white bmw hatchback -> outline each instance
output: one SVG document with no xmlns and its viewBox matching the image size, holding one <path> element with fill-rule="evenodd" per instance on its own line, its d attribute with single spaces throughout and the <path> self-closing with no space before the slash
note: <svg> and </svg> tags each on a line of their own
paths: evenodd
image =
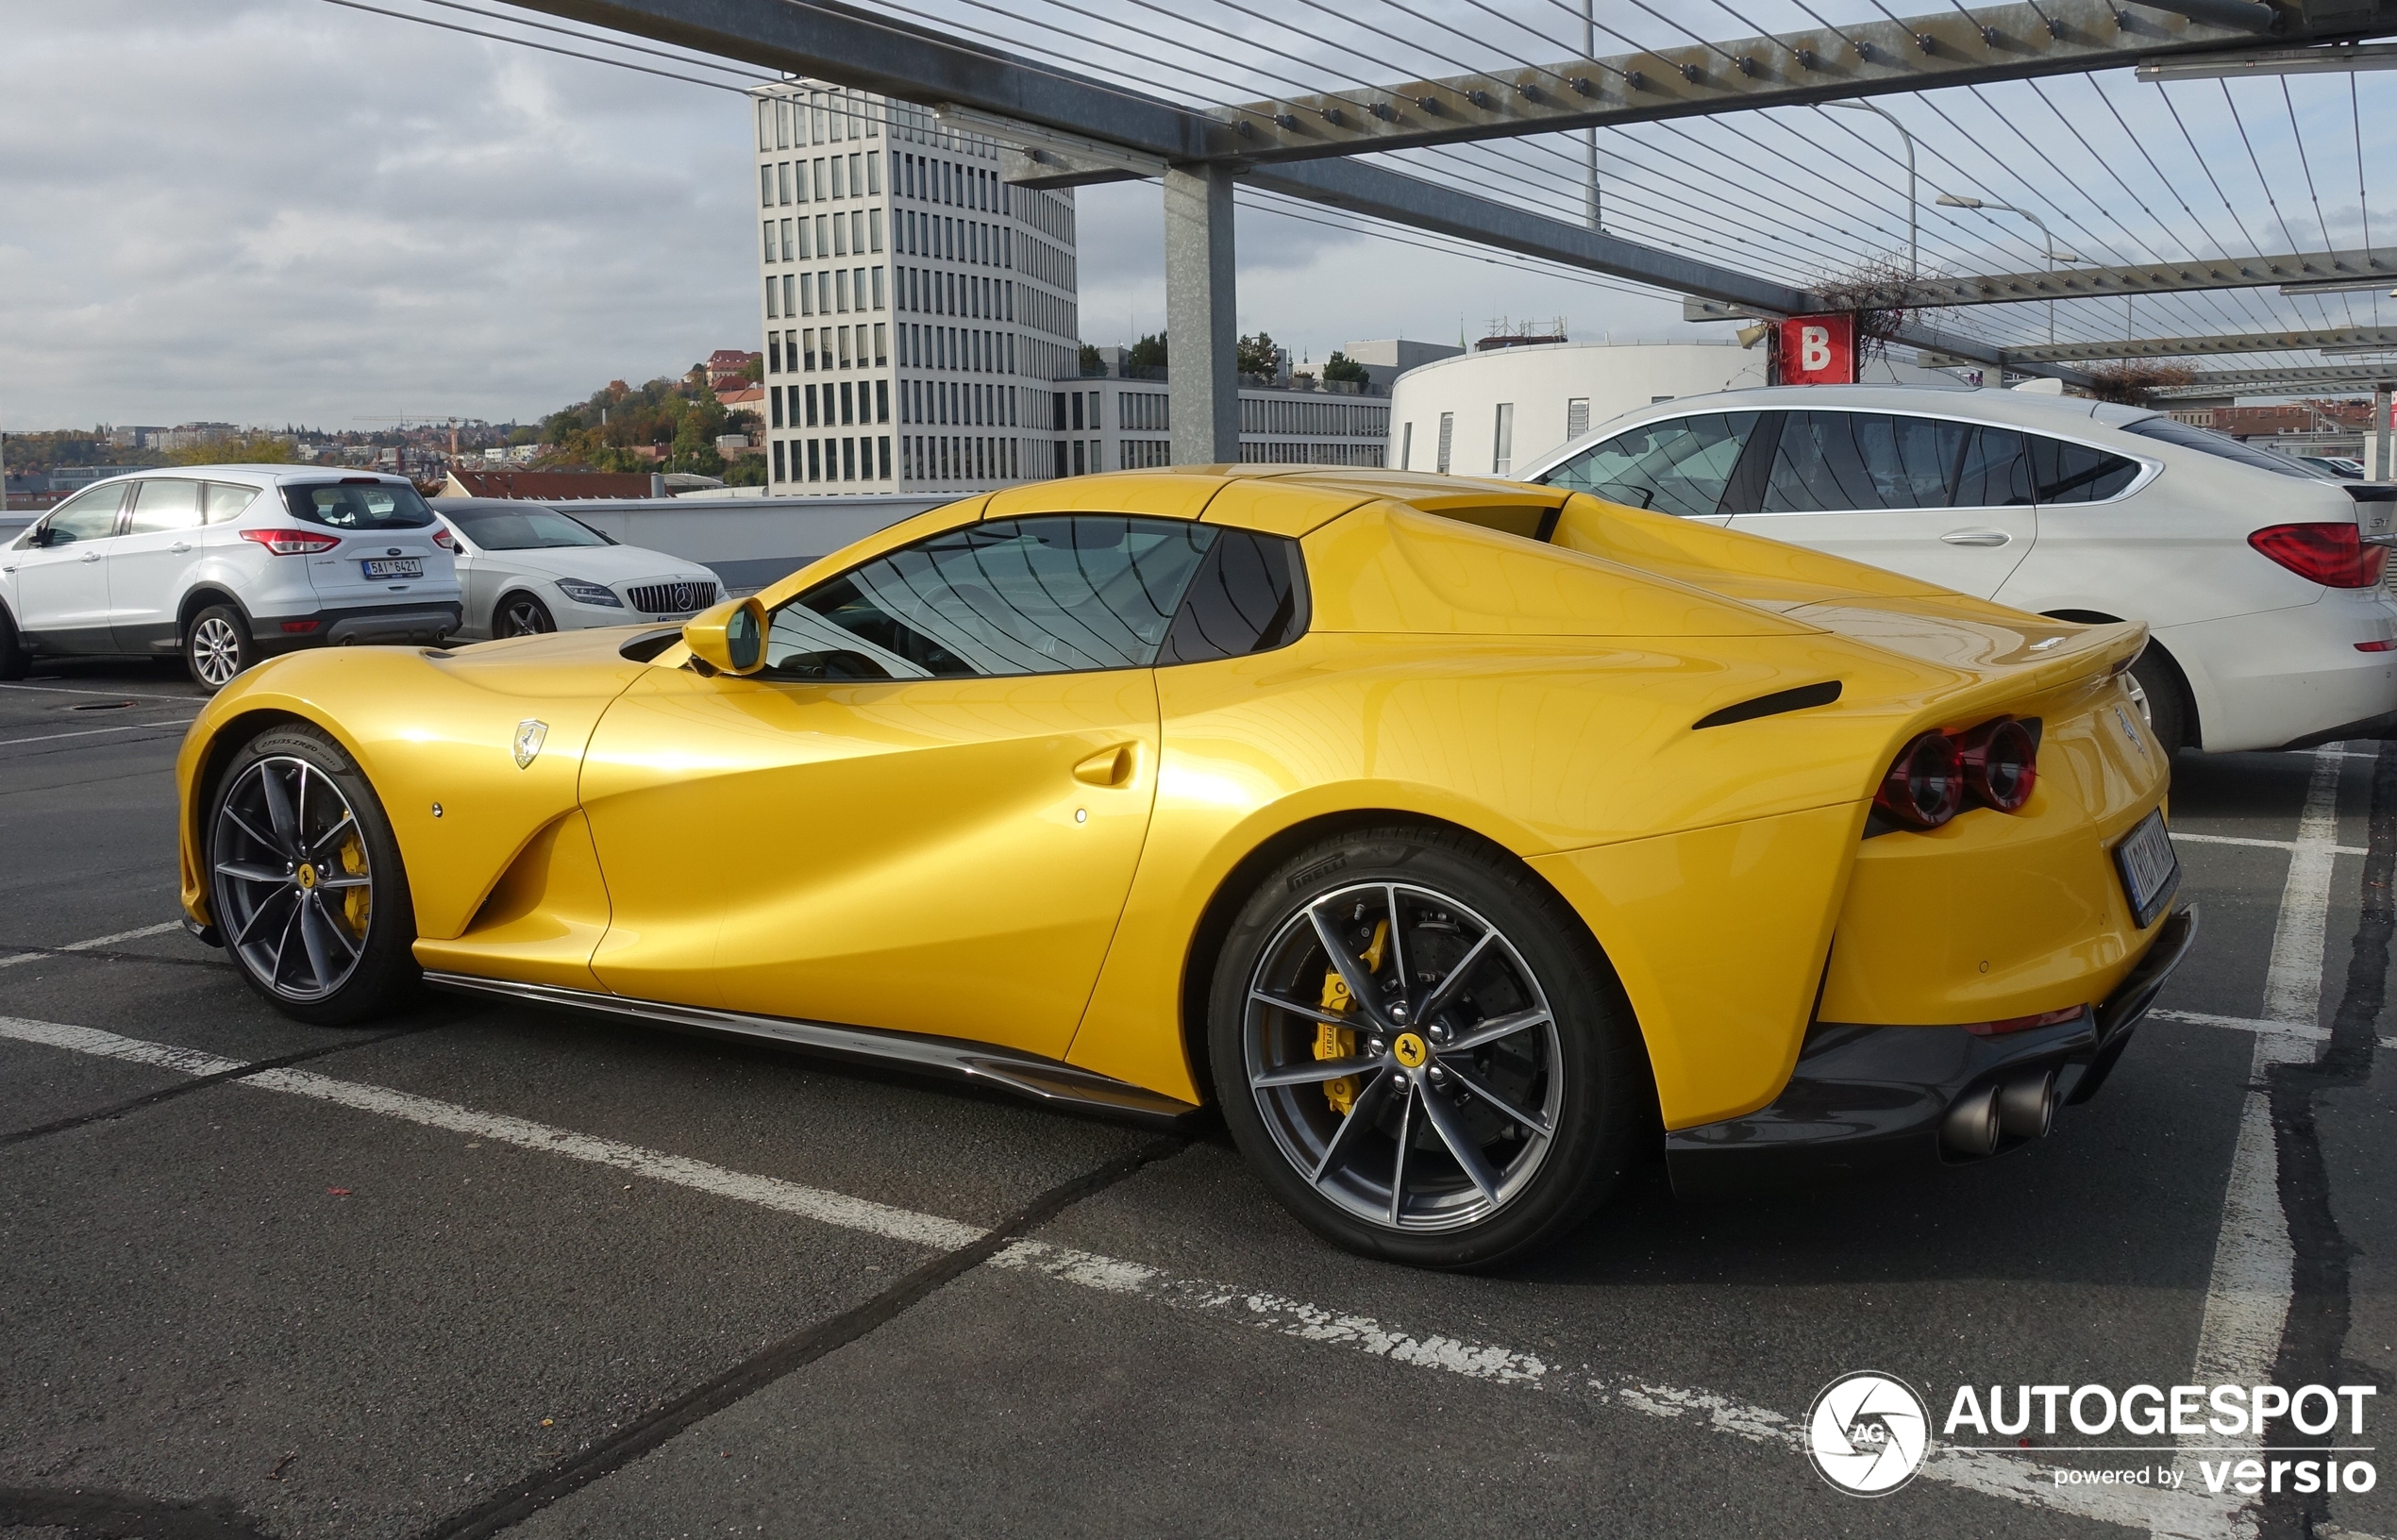
<svg viewBox="0 0 2397 1540">
<path fill-rule="evenodd" d="M 1797 386 L 1685 397 L 1626 413 L 1530 466 L 1525 477 L 1854 559 L 2021 610 L 2074 620 L 2147 622 L 2153 642 L 2132 671 L 2156 736 L 2171 748 L 2271 749 L 2397 732 L 2397 608 L 2383 579 L 2397 486 L 2326 479 L 2293 459 L 2265 453 L 2153 410 L 2007 391 Z"/>
<path fill-rule="evenodd" d="M 212 692 L 264 656 L 313 645 L 440 641 L 461 623 L 460 593 L 448 536 L 411 484 L 403 479 L 299 465 L 226 465 L 167 469 L 103 481 L 65 500 L 0 551 L 0 678 L 22 678 L 37 657 L 117 654 L 183 659 L 195 681 Z"/>
<path fill-rule="evenodd" d="M 484 639 L 648 622 L 678 622 L 716 602 L 722 592 L 713 571 L 658 551 L 627 545 L 548 505 L 518 500 L 454 498 L 433 504 L 456 539 L 465 608 L 461 638 Z"/>
</svg>

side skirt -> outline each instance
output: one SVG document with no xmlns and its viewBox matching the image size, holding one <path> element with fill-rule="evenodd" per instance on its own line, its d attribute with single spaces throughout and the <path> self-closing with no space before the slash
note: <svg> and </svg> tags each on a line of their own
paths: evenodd
<svg viewBox="0 0 2397 1540">
<path fill-rule="evenodd" d="M 428 986 L 457 993 L 494 996 L 540 1006 L 629 1017 L 689 1031 L 772 1041 L 841 1059 L 958 1077 L 996 1086 L 1033 1100 L 1175 1128 L 1201 1109 L 1134 1085 L 1052 1060 L 989 1044 L 648 1001 L 574 989 L 427 971 L 423 978 Z"/>
</svg>

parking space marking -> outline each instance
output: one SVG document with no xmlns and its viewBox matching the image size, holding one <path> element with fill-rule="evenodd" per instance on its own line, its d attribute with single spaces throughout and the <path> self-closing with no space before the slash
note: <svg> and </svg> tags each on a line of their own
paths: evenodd
<svg viewBox="0 0 2397 1540">
<path fill-rule="evenodd" d="M 179 920 L 163 923 L 70 944 L 59 947 L 22 952 L 0 958 L 0 968 L 9 967 L 60 953 L 69 953 L 94 949 L 113 944 L 161 934 L 182 929 Z"/>
<path fill-rule="evenodd" d="M 0 684 L 0 690 L 26 691 L 43 693 L 59 693 L 116 698 L 152 699 L 190 704 L 201 697 L 191 695 L 154 695 L 138 692 L 91 690 L 51 685 L 42 685 L 11 682 Z"/>
<path fill-rule="evenodd" d="M 1701 1389 L 1651 1383 L 1634 1377 L 1611 1381 L 1507 1347 L 1443 1333 L 1419 1333 L 1381 1319 L 1241 1285 L 1179 1277 L 1147 1264 L 1039 1241 L 1016 1240 L 992 1257 L 988 1264 L 1181 1311 L 1237 1321 L 1282 1336 L 1495 1384 L 1558 1395 L 1788 1450 L 1801 1480 L 1804 1435 L 1798 1417 Z M 842 1228 L 948 1251 L 973 1245 L 990 1232 L 970 1224 L 391 1089 L 293 1069 L 271 1069 L 224 1083 L 293 1095 L 428 1127 L 582 1161 Z M 2196 1540 L 2229 1540 L 2254 1532 L 2243 1511 L 2187 1491 L 2039 1484 L 2037 1450 L 2028 1457 L 1940 1445 L 1925 1459 L 1920 1478 L 2052 1512 Z M 239 1063 L 96 1029 L 0 1017 L 0 1036 L 126 1061 L 215 1074 Z"/>
<path fill-rule="evenodd" d="M 2268 1095 L 2262 1088 L 2271 1064 L 2309 1061 L 2322 1033 L 2319 1020 L 2343 756 L 2335 750 L 2316 753 L 2282 896 L 2266 976 L 2264 1020 L 2287 1029 L 2255 1033 L 2251 1074 L 2225 1192 L 2193 1368 L 2186 1383 L 2270 1383 L 2285 1331 L 2293 1288 L 2294 1250 L 2278 1186 L 2279 1156 Z M 2177 1534 L 2177 1531 L 2157 1527 L 2154 1535 Z"/>
<path fill-rule="evenodd" d="M 6 746 L 75 738 L 183 726 L 187 726 L 197 718 L 182 718 L 175 721 L 137 724 L 0 740 L 0 746 Z"/>
<path fill-rule="evenodd" d="M 2185 833 L 2173 829 L 2171 836 L 2175 844 L 2189 843 L 2268 848 L 2292 852 L 2301 847 L 2299 842 L 2256 838 Z M 2334 845 L 2326 847 L 2331 854 L 2346 856 L 2362 856 L 2368 853 L 2367 847 Z M 2371 758 L 2367 756 L 2318 755 L 2318 763 L 2328 760 L 2336 768 L 2336 761 L 2344 758 Z"/>
</svg>

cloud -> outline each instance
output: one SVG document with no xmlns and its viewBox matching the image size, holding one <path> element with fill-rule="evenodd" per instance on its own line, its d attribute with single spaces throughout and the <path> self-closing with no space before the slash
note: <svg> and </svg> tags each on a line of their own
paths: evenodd
<svg viewBox="0 0 2397 1540">
<path fill-rule="evenodd" d="M 747 106 L 738 96 L 310 1 L 0 0 L 0 31 L 9 38 L 9 89 L 0 94 L 0 420 L 13 428 L 206 419 L 344 428 L 404 413 L 530 419 L 614 378 L 678 373 L 717 346 L 758 346 Z M 1496 315 L 1571 317 L 1578 336 L 1628 326 L 1660 335 L 1677 324 L 1668 304 L 1340 231 L 1245 206 L 1239 217 L 1242 331 L 1263 328 L 1316 360 L 1351 338 L 1410 335 L 1448 341 Z M 1165 325 L 1159 188 L 1150 182 L 1085 189 L 1079 194 L 1083 333 L 1092 342 L 1124 341 Z"/>
</svg>

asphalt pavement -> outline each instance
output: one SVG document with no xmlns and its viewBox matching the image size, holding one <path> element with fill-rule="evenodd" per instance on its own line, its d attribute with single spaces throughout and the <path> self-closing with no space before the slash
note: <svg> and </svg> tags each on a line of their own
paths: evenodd
<svg viewBox="0 0 2397 1540">
<path fill-rule="evenodd" d="M 1566 1245 L 1495 1277 L 1416 1273 L 1330 1251 L 1271 1203 L 1215 1128 L 1176 1137 L 749 1045 L 435 996 L 407 1015 L 344 1031 L 305 1028 L 274 1013 L 176 921 L 173 758 L 197 692 L 145 665 L 74 664 L 0 689 L 0 1537 L 929 1535 L 2120 1534 L 2397 1534 L 2397 1491 L 2209 1493 L 2196 1449 L 2128 1435 L 1938 1436 L 1911 1483 L 1876 1499 L 1835 1490 L 1807 1459 L 1806 1412 L 1830 1381 L 1867 1368 L 1909 1381 L 1942 1422 L 1959 1386 L 2312 1383 L 2382 1386 L 2340 1460 L 2370 1465 L 2397 1384 L 2397 1028 L 2385 1006 L 2397 772 L 2376 743 L 2179 761 L 2171 805 L 2200 943 L 2102 1095 L 2033 1147 L 1985 1164 L 1730 1203 L 1680 1204 L 1654 1169 Z M 2143 1470 L 2144 1483 L 2058 1475 Z"/>
</svg>

